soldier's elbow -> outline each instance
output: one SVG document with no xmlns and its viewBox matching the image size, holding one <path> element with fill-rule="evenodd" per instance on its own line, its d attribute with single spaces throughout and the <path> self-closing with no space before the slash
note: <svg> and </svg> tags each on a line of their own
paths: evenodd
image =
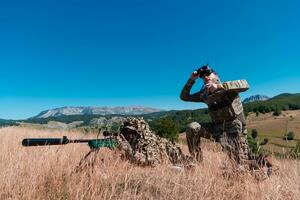
<svg viewBox="0 0 300 200">
<path fill-rule="evenodd" d="M 189 100 L 187 96 L 181 94 L 180 97 L 181 100 L 184 101 L 188 101 Z"/>
</svg>

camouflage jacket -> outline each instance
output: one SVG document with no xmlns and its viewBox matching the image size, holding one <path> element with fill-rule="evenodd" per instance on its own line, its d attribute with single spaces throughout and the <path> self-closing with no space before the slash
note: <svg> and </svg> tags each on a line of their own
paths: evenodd
<svg viewBox="0 0 300 200">
<path fill-rule="evenodd" d="M 161 138 L 152 132 L 147 122 L 142 118 L 132 118 L 130 117 L 125 120 L 120 128 L 120 133 L 119 144 L 118 149 L 122 151 L 125 158 L 136 164 L 141 165 L 156 166 L 162 163 L 170 163 L 174 165 L 183 164 L 189 160 L 188 156 L 184 155 L 179 147 L 175 144 L 165 138 Z"/>
<path fill-rule="evenodd" d="M 248 89 L 249 87 L 248 83 L 245 80 L 231 81 L 223 83 L 224 90 L 219 90 L 212 94 L 207 94 L 204 87 L 198 92 L 191 94 L 190 93 L 192 87 L 195 81 L 190 79 L 188 81 L 182 89 L 180 97 L 183 101 L 200 102 L 206 103 L 208 106 L 208 112 L 211 118 L 215 123 L 219 123 L 232 120 L 240 116 L 244 121 L 243 111 L 243 107 L 239 95 L 239 93 L 244 91 Z"/>
</svg>

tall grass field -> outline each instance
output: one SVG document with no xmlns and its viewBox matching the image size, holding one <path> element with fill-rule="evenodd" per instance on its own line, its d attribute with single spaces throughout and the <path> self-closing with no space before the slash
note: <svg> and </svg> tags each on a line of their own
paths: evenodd
<svg viewBox="0 0 300 200">
<path fill-rule="evenodd" d="M 295 160 L 280 160 L 273 158 L 273 163 L 280 169 L 269 178 L 258 181 L 250 172 L 240 173 L 232 168 L 226 155 L 217 149 L 204 147 L 204 162 L 191 169 L 179 169 L 164 165 L 155 168 L 135 166 L 121 159 L 118 152 L 105 149 L 99 151 L 93 167 L 89 167 L 79 172 L 74 171 L 80 161 L 89 151 L 89 147 L 85 144 L 72 144 L 57 146 L 29 147 L 22 147 L 21 142 L 24 137 L 61 137 L 65 135 L 71 138 L 81 138 L 86 137 L 79 132 L 71 131 L 39 130 L 19 127 L 0 128 L 0 199 L 75 199 L 193 199 L 273 199 L 300 199 L 300 162 Z M 186 146 L 182 147 L 186 152 Z"/>
</svg>

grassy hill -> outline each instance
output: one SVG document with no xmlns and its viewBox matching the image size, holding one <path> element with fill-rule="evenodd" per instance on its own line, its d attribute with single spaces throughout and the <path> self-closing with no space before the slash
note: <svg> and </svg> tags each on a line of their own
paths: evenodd
<svg viewBox="0 0 300 200">
<path fill-rule="evenodd" d="M 17 121 L 11 120 L 0 119 L 0 127 L 7 126 L 14 126 L 19 125 L 15 122 Z"/>
<path fill-rule="evenodd" d="M 278 95 L 266 101 L 253 102 L 244 104 L 244 108 L 246 113 L 252 112 L 259 113 L 265 113 L 279 111 L 291 110 L 295 110 L 300 109 L 300 93 L 292 94 L 288 93 L 284 93 L 279 95 Z"/>
</svg>

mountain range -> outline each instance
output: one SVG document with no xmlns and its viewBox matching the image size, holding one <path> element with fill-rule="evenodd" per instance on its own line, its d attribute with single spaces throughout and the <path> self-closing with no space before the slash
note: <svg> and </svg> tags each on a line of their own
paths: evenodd
<svg viewBox="0 0 300 200">
<path fill-rule="evenodd" d="M 159 109 L 153 108 L 139 106 L 135 106 L 121 107 L 122 106 L 116 107 L 94 107 L 88 106 L 90 107 L 64 107 L 51 109 L 43 111 L 33 118 L 40 118 L 57 117 L 61 116 L 78 115 L 140 115 L 147 114 L 155 112 L 159 112 L 163 110 Z"/>
<path fill-rule="evenodd" d="M 259 101 L 264 101 L 270 99 L 268 96 L 262 95 L 256 94 L 258 95 L 254 95 L 244 99 L 243 102 L 243 103 L 247 103 Z"/>
<path fill-rule="evenodd" d="M 79 107 L 64 107 L 51 109 L 43 111 L 36 116 L 32 117 L 35 118 L 42 118 L 57 117 L 61 116 L 80 115 L 104 115 L 102 116 L 109 115 L 142 115 L 154 113 L 163 111 L 164 110 L 153 108 L 138 106 L 124 107 L 118 106 L 120 107 L 90 107 L 92 106 L 86 107 L 81 106 Z M 269 97 L 262 95 L 255 95 L 247 98 L 243 101 L 243 103 L 247 103 L 251 102 L 268 100 L 270 98 Z"/>
<path fill-rule="evenodd" d="M 115 117 L 137 116 L 144 117 L 148 122 L 158 119 L 162 117 L 166 117 L 170 118 L 180 126 L 185 127 L 186 124 L 191 121 L 198 121 L 206 122 L 210 120 L 206 108 L 203 108 L 195 110 L 172 110 L 166 111 L 158 109 L 138 106 L 132 106 L 130 107 L 65 107 L 46 110 L 34 117 L 23 120 L 10 120 L 0 119 L 0 127 L 3 126 L 16 125 L 20 122 L 42 124 L 46 124 L 52 121 L 60 122 L 68 124 L 75 122 L 81 122 L 81 126 L 93 124 L 101 124 L 106 123 L 111 124 L 116 121 L 120 122 L 120 118 Z M 280 113 L 281 110 L 295 110 L 300 109 L 300 93 L 293 94 L 287 93 L 283 93 L 268 99 L 269 100 L 264 100 L 266 97 L 262 95 L 250 97 L 243 101 L 244 109 L 245 113 L 254 112 L 265 113 L 278 111 Z M 253 102 L 247 102 L 248 100 Z"/>
</svg>

